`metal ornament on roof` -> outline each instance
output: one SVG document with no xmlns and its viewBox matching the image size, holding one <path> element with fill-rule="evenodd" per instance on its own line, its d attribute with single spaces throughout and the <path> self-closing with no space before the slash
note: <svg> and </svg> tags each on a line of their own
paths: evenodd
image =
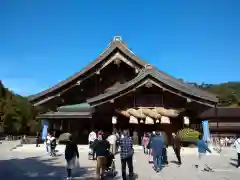
<svg viewBox="0 0 240 180">
<path fill-rule="evenodd" d="M 145 85 L 145 87 L 150 88 L 153 86 L 151 81 L 147 81 Z"/>
</svg>

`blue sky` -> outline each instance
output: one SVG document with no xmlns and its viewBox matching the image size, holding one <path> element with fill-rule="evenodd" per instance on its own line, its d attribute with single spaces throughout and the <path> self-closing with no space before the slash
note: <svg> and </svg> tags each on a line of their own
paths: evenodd
<svg viewBox="0 0 240 180">
<path fill-rule="evenodd" d="M 121 35 L 123 39 L 134 52 L 150 63 L 154 64 L 160 69 L 176 77 L 192 82 L 198 82 L 215 83 L 240 80 L 240 32 L 240 0 L 171 0 L 140 1 L 128 0 L 114 1 L 100 0 L 73 0 L 69 1 L 59 0 L 0 0 L 0 78 L 7 87 L 20 94 L 27 95 L 41 91 L 55 84 L 80 70 L 101 53 L 114 35 Z"/>
</svg>

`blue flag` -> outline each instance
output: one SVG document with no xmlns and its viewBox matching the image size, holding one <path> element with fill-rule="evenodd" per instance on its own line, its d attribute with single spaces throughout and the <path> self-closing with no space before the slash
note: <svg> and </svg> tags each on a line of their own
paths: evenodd
<svg viewBox="0 0 240 180">
<path fill-rule="evenodd" d="M 47 137 L 48 131 L 48 121 L 46 120 L 42 120 L 42 138 L 44 141 Z"/>
<path fill-rule="evenodd" d="M 203 120 L 205 121 L 202 121 L 203 137 L 204 142 L 205 141 L 209 141 L 210 139 L 210 132 L 209 127 L 208 120 Z"/>
</svg>

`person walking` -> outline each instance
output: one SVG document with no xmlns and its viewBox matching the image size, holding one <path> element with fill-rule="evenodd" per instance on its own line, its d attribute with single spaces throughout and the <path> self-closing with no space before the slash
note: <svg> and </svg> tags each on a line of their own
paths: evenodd
<svg viewBox="0 0 240 180">
<path fill-rule="evenodd" d="M 153 161 L 152 150 L 151 146 L 152 140 L 155 136 L 156 134 L 154 130 L 150 135 L 149 142 L 147 146 L 148 152 L 149 152 L 149 156 L 148 159 L 149 163 L 152 163 Z"/>
<path fill-rule="evenodd" d="M 153 138 L 151 143 L 153 159 L 154 163 L 154 168 L 156 172 L 159 172 L 162 168 L 162 155 L 164 147 L 164 143 L 160 132 L 156 132 L 156 136 Z"/>
<path fill-rule="evenodd" d="M 73 140 L 72 136 L 69 136 L 69 139 L 67 143 L 66 142 L 65 155 L 65 159 L 67 163 L 67 180 L 71 180 L 72 178 L 72 170 L 75 166 L 79 164 L 79 154 L 77 145 Z"/>
<path fill-rule="evenodd" d="M 209 151 L 207 152 L 211 153 L 211 151 L 208 147 L 207 143 L 201 138 L 203 138 L 201 134 L 199 135 L 198 150 L 198 165 L 195 166 L 197 167 L 199 171 L 211 171 L 212 169 L 207 165 L 205 160 L 206 158 L 206 152 Z"/>
<path fill-rule="evenodd" d="M 96 153 L 97 164 L 96 171 L 97 179 L 101 179 L 104 174 L 106 167 L 106 158 L 108 154 L 108 149 L 109 151 L 110 146 L 109 142 L 106 139 L 104 133 L 100 132 L 99 134 L 98 132 L 98 139 L 95 140 L 93 144 L 93 148 Z"/>
<path fill-rule="evenodd" d="M 107 139 L 110 144 L 110 151 L 114 156 L 116 153 L 116 148 L 117 138 L 114 132 L 109 136 L 108 135 L 108 139 Z"/>
<path fill-rule="evenodd" d="M 147 133 L 144 133 L 144 135 L 142 139 L 142 144 L 144 152 L 144 154 L 148 154 L 148 150 L 147 147 L 149 143 L 149 137 Z"/>
<path fill-rule="evenodd" d="M 46 143 L 46 149 L 49 154 L 51 152 L 50 147 L 51 138 L 51 134 L 49 132 L 48 135 L 47 135 L 45 143 Z"/>
<path fill-rule="evenodd" d="M 41 138 L 39 131 L 38 133 L 37 131 L 36 140 L 36 147 L 40 147 L 40 144 L 39 146 Z"/>
<path fill-rule="evenodd" d="M 240 168 L 240 136 L 237 136 L 239 137 L 235 140 L 234 145 L 235 149 L 236 147 L 237 155 L 237 168 Z"/>
<path fill-rule="evenodd" d="M 95 152 L 92 147 L 92 145 L 97 138 L 96 132 L 93 130 L 89 133 L 88 140 L 89 146 L 89 150 L 90 150 L 92 151 L 88 153 L 92 154 L 92 158 L 94 161 L 95 157 Z"/>
<path fill-rule="evenodd" d="M 171 145 L 173 145 L 173 149 L 176 156 L 178 160 L 178 164 L 181 165 L 182 164 L 180 152 L 181 152 L 181 141 L 179 137 L 180 136 L 178 136 L 174 133 L 172 133 L 173 144 Z"/>
<path fill-rule="evenodd" d="M 164 165 L 168 165 L 168 158 L 167 154 L 168 142 L 168 138 L 165 132 L 163 130 L 161 133 L 162 140 L 163 138 L 164 145 L 163 152 L 162 157 L 163 155 L 163 161 Z"/>
<path fill-rule="evenodd" d="M 133 178 L 134 173 L 133 172 L 133 157 L 134 151 L 133 149 L 132 138 L 128 136 L 128 133 L 125 129 L 123 132 L 123 138 L 120 139 L 120 154 L 122 169 L 122 176 L 123 180 L 127 180 L 126 171 L 126 164 L 128 165 L 129 171 L 129 177 L 132 178 Z"/>
</svg>

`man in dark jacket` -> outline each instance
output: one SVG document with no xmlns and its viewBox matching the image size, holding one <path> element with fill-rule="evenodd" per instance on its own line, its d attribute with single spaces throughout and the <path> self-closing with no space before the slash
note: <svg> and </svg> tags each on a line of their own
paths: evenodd
<svg viewBox="0 0 240 180">
<path fill-rule="evenodd" d="M 182 164 L 181 159 L 180 153 L 181 151 L 181 141 L 179 137 L 180 136 L 178 136 L 174 133 L 172 133 L 172 143 L 175 154 L 178 160 L 179 165 L 181 165 Z"/>
<path fill-rule="evenodd" d="M 106 158 L 108 154 L 108 149 L 109 151 L 110 145 L 108 141 L 107 141 L 104 134 L 103 133 L 99 133 L 98 135 L 98 139 L 95 140 L 93 144 L 93 148 L 96 153 L 97 161 L 97 167 L 96 169 L 97 179 L 100 179 L 104 172 L 106 168 L 106 164 L 107 162 Z"/>
<path fill-rule="evenodd" d="M 163 130 L 161 133 L 162 140 L 163 138 L 164 146 L 162 155 L 163 159 L 163 164 L 168 165 L 168 158 L 167 154 L 168 142 L 168 138 L 165 132 Z"/>
<path fill-rule="evenodd" d="M 153 157 L 154 163 L 154 167 L 157 172 L 161 170 L 162 168 L 162 156 L 164 145 L 163 138 L 161 137 L 161 133 L 159 132 L 157 132 L 155 137 L 152 140 L 151 145 Z"/>
<path fill-rule="evenodd" d="M 78 160 L 79 158 L 79 154 L 77 144 L 73 142 L 72 135 L 71 137 L 70 135 L 69 140 L 66 145 L 65 152 L 65 158 L 67 162 L 67 180 L 70 180 L 71 178 L 71 172 L 75 165 L 76 165 L 76 161 L 80 161 Z"/>
</svg>

